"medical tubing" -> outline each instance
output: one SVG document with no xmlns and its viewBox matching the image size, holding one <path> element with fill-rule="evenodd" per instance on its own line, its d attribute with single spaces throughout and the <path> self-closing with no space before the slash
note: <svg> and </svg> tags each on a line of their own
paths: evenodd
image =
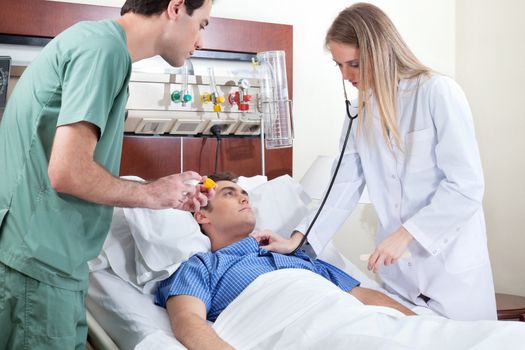
<svg viewBox="0 0 525 350">
<path fill-rule="evenodd" d="M 214 173 L 217 174 L 218 170 L 218 166 L 219 156 L 220 151 L 221 139 L 219 138 L 217 138 L 216 156 L 215 159 L 215 169 Z"/>
<path fill-rule="evenodd" d="M 215 136 L 217 141 L 216 150 L 215 165 L 215 169 L 214 173 L 217 174 L 218 168 L 218 164 L 220 151 L 221 139 L 221 130 L 220 126 L 217 124 L 215 125 L 214 125 L 210 128 L 210 132 Z"/>
<path fill-rule="evenodd" d="M 322 210 L 327 200 L 332 188 L 338 173 L 344 154 L 349 138 L 353 122 L 359 115 L 351 116 L 350 111 L 350 103 L 348 99 L 345 100 L 346 105 L 346 109 L 347 115 L 349 119 L 349 124 L 343 145 L 332 179 L 331 180 L 322 202 L 316 214 L 307 229 L 306 232 L 298 246 L 291 252 L 286 255 L 293 255 L 304 245 L 311 230 Z"/>
</svg>

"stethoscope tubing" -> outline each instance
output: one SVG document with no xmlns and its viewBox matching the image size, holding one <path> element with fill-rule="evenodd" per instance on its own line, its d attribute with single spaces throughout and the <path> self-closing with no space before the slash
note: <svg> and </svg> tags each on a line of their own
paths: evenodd
<svg viewBox="0 0 525 350">
<path fill-rule="evenodd" d="M 298 246 L 291 252 L 287 255 L 293 255 L 299 250 L 303 247 L 306 242 L 311 230 L 318 218 L 328 198 L 336 179 L 347 145 L 351 131 L 352 126 L 354 120 L 358 118 L 358 113 L 354 116 L 351 115 L 350 110 L 351 104 L 348 99 L 345 85 L 343 80 L 343 87 L 345 98 L 346 110 L 347 116 L 349 119 L 349 126 L 348 126 L 345 138 L 338 160 L 335 170 L 324 197 L 314 217 L 308 227 L 305 233 Z"/>
</svg>

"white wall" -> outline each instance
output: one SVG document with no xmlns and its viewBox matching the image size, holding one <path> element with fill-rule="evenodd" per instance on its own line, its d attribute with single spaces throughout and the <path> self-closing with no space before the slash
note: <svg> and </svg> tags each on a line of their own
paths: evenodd
<svg viewBox="0 0 525 350">
<path fill-rule="evenodd" d="M 457 80 L 465 90 L 473 111 L 486 182 L 484 205 L 487 223 L 489 246 L 497 292 L 525 295 L 525 230 L 524 226 L 525 212 L 525 158 L 521 152 L 525 147 L 523 133 L 525 129 L 525 109 L 523 103 L 525 95 L 525 27 L 522 22 L 525 12 L 525 2 L 513 0 L 502 0 L 495 3 L 490 0 L 456 0 L 457 10 Z"/>
</svg>

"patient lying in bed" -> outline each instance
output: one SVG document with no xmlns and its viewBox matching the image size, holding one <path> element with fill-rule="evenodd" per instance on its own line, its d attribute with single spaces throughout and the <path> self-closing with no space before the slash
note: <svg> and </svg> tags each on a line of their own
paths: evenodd
<svg viewBox="0 0 525 350">
<path fill-rule="evenodd" d="M 174 334 L 180 342 L 189 348 L 230 348 L 206 322 L 206 318 L 210 321 L 215 321 L 219 315 L 251 282 L 264 273 L 284 269 L 299 269 L 308 270 L 323 277 L 365 304 L 391 307 L 407 315 L 415 315 L 412 311 L 380 292 L 360 287 L 358 281 L 339 269 L 321 260 L 311 260 L 301 251 L 292 256 L 283 255 L 261 249 L 256 239 L 249 236 L 255 226 L 255 216 L 249 204 L 248 194 L 234 182 L 236 178 L 225 175 L 213 178 L 217 182 L 216 195 L 209 202 L 208 206 L 195 213 L 195 218 L 211 242 L 212 252 L 196 254 L 183 264 L 171 277 L 160 283 L 155 299 L 156 303 L 167 308 Z"/>
</svg>

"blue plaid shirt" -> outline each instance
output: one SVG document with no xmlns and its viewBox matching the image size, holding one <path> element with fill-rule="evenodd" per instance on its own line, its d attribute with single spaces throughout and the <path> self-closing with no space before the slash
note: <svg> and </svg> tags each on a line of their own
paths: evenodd
<svg viewBox="0 0 525 350">
<path fill-rule="evenodd" d="M 258 242 L 252 237 L 248 237 L 242 240 L 214 252 L 198 253 L 182 264 L 174 274 L 160 283 L 155 298 L 155 304 L 165 307 L 167 299 L 171 296 L 182 295 L 190 295 L 202 300 L 206 306 L 207 319 L 213 322 L 226 307 L 253 281 L 262 274 L 280 269 L 295 268 L 309 270 L 324 277 L 345 291 L 349 291 L 360 283 L 338 268 L 320 260 L 312 260 L 302 252 L 297 252 L 294 257 L 264 250 L 260 248 Z"/>
</svg>

